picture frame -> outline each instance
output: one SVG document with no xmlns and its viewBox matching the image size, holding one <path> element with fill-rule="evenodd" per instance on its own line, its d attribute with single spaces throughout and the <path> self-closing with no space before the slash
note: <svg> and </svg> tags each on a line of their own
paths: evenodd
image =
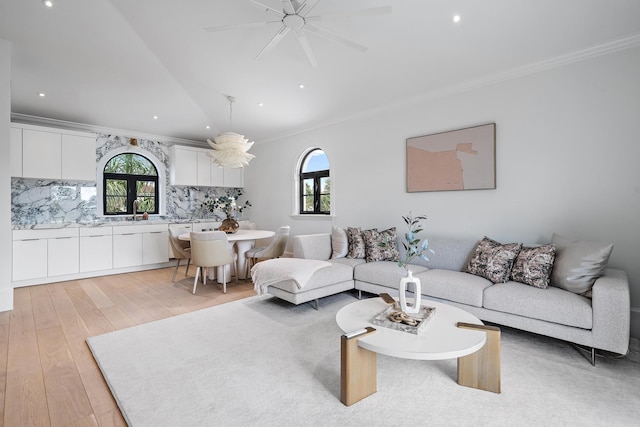
<svg viewBox="0 0 640 427">
<path fill-rule="evenodd" d="M 427 135 L 408 138 L 406 142 L 406 176 L 407 192 L 455 191 L 466 190 L 495 189 L 496 185 L 495 147 L 496 143 L 496 123 L 490 123 L 471 127 Z"/>
</svg>

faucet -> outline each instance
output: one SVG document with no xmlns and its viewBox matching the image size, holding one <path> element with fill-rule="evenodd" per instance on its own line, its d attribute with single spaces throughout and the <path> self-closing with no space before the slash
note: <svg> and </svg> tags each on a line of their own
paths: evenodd
<svg viewBox="0 0 640 427">
<path fill-rule="evenodd" d="M 135 199 L 132 204 L 133 214 L 133 221 L 136 221 L 137 219 L 137 215 L 138 203 L 139 203 L 138 199 Z"/>
</svg>

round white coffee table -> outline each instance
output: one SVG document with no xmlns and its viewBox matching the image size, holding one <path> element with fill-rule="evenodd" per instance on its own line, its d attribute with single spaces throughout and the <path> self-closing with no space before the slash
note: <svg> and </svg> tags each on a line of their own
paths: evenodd
<svg viewBox="0 0 640 427">
<path fill-rule="evenodd" d="M 348 406 L 376 392 L 376 355 L 381 354 L 401 358 L 421 360 L 437 360 L 458 358 L 458 384 L 469 387 L 500 393 L 500 329 L 493 326 L 486 326 L 475 316 L 461 309 L 445 304 L 428 300 L 421 303 L 436 308 L 435 313 L 418 335 L 373 324 L 370 320 L 390 306 L 380 298 L 372 298 L 351 303 L 339 310 L 336 316 L 336 322 L 345 333 L 341 338 L 341 401 Z"/>
<path fill-rule="evenodd" d="M 370 319 L 390 306 L 380 298 L 371 298 L 352 303 L 339 310 L 336 316 L 336 321 L 339 327 L 346 333 L 365 328 L 369 326 L 375 328 L 376 332 L 360 339 L 358 346 L 377 353 L 400 358 L 422 360 L 437 360 L 458 358 L 475 352 L 484 346 L 486 339 L 486 332 L 458 328 L 456 323 L 460 322 L 479 325 L 484 325 L 477 317 L 461 309 L 445 304 L 423 299 L 421 304 L 436 307 L 435 314 L 430 318 L 424 330 L 418 335 L 374 325 Z"/>
</svg>

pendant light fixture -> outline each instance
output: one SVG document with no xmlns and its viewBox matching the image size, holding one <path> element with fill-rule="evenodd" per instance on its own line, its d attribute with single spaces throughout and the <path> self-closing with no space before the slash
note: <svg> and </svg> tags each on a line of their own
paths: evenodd
<svg viewBox="0 0 640 427">
<path fill-rule="evenodd" d="M 242 135 L 232 132 L 226 132 L 215 137 L 213 142 L 209 139 L 206 140 L 213 150 L 213 152 L 207 154 L 213 158 L 215 163 L 220 167 L 235 168 L 242 168 L 248 165 L 250 160 L 254 158 L 255 156 L 247 152 L 255 142 L 250 142 Z M 227 96 L 230 108 L 230 129 L 232 126 L 232 106 L 236 99 L 231 96 Z"/>
</svg>

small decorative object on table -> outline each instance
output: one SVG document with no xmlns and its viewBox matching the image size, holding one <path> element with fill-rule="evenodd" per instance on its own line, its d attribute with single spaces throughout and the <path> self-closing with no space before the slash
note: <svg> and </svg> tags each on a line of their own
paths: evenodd
<svg viewBox="0 0 640 427">
<path fill-rule="evenodd" d="M 239 225 L 234 216 L 237 212 L 241 213 L 246 209 L 252 206 L 250 202 L 246 201 L 243 205 L 238 206 L 237 201 L 238 199 L 243 193 L 242 189 L 236 189 L 234 190 L 227 190 L 226 195 L 220 196 L 212 199 L 207 195 L 205 195 L 206 200 L 202 203 L 202 207 L 212 213 L 215 211 L 221 211 L 225 213 L 226 217 L 222 222 L 218 230 L 223 231 L 229 234 L 235 233 L 238 229 Z"/>
<path fill-rule="evenodd" d="M 427 261 L 429 260 L 425 253 L 427 251 L 434 253 L 434 251 L 428 248 L 428 240 L 424 239 L 421 244 L 421 239 L 415 236 L 423 230 L 419 222 L 428 218 L 424 215 L 413 217 L 410 211 L 409 216 L 402 216 L 403 220 L 408 225 L 408 230 L 405 234 L 405 242 L 402 243 L 406 253 L 404 261 L 398 260 L 398 266 L 404 268 L 407 272 L 407 276 L 401 279 L 399 288 L 400 302 L 400 309 L 405 313 L 412 314 L 416 314 L 420 311 L 421 289 L 421 283 L 419 278 L 413 276 L 411 270 L 409 270 L 409 264 L 414 258 L 418 257 Z M 408 303 L 406 294 L 409 284 L 413 284 L 415 297 L 413 304 Z M 381 245 L 395 244 L 395 242 L 383 242 Z"/>
<path fill-rule="evenodd" d="M 392 329 L 414 334 L 419 334 L 425 327 L 429 320 L 435 313 L 435 307 L 431 307 L 424 305 L 420 306 L 416 314 L 408 314 L 399 310 L 395 305 L 387 308 L 372 319 L 371 322 L 376 325 L 386 327 Z"/>
</svg>

